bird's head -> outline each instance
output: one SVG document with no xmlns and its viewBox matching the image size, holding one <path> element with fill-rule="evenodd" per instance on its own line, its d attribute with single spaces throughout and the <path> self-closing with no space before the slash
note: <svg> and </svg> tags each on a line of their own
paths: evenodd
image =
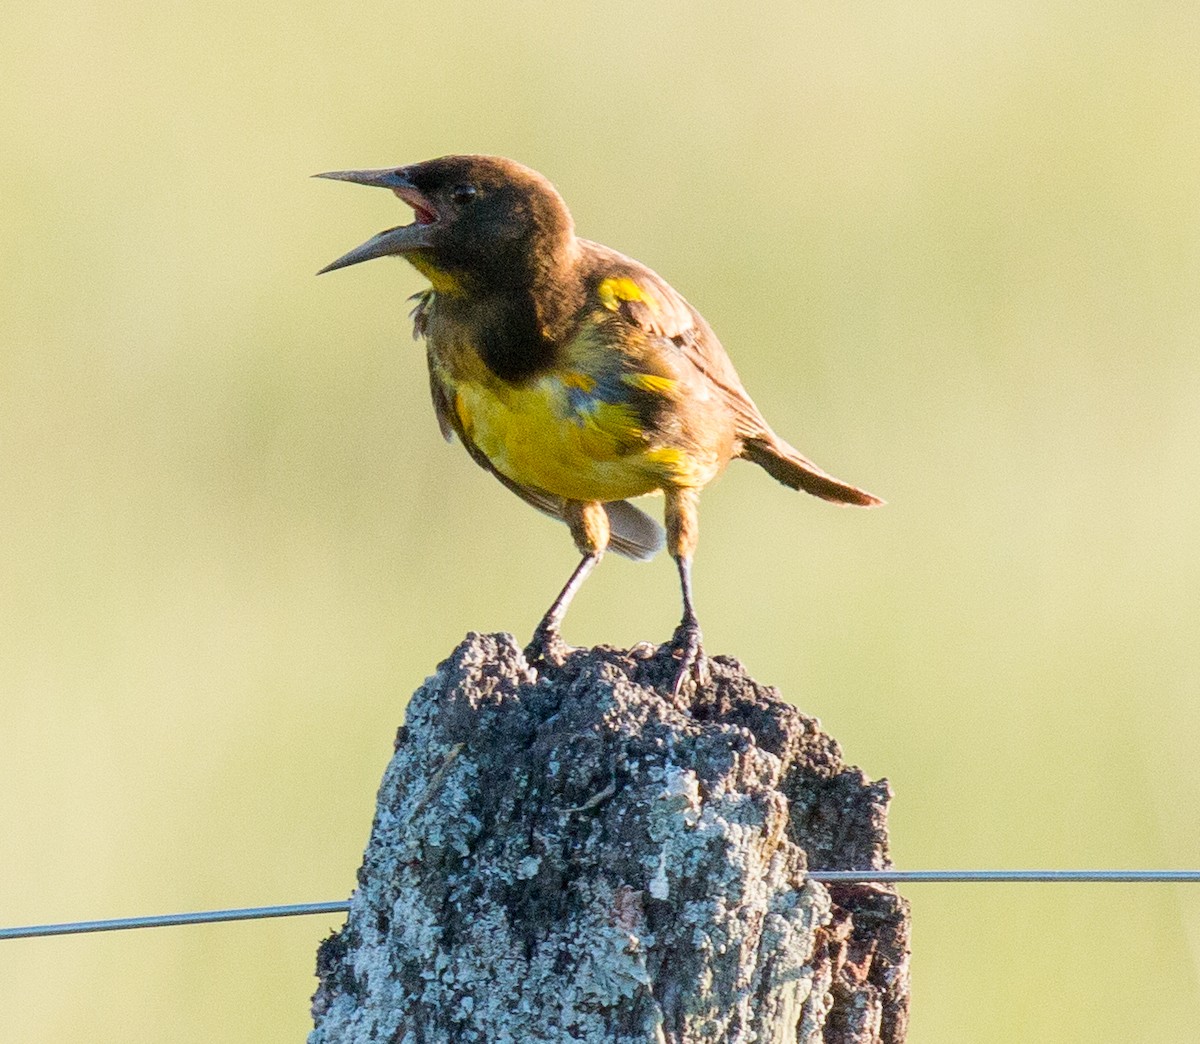
<svg viewBox="0 0 1200 1044">
<path fill-rule="evenodd" d="M 406 258 L 433 283 L 435 290 L 455 291 L 465 288 L 500 289 L 531 281 L 575 242 L 571 216 L 559 193 L 547 179 L 535 171 L 502 157 L 466 155 L 449 156 L 397 168 L 328 172 L 316 176 L 389 189 L 415 211 L 413 223 L 385 230 L 320 270 L 326 272 L 382 256 L 398 255 Z"/>
</svg>

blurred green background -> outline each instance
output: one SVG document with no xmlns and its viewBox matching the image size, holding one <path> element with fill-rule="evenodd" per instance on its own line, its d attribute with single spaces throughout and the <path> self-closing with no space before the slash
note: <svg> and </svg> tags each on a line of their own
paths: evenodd
<svg viewBox="0 0 1200 1044">
<path fill-rule="evenodd" d="M 879 512 L 836 511 L 738 464 L 705 495 L 696 593 L 709 650 L 734 654 L 837 735 L 851 761 L 893 782 L 893 856 L 900 867 L 1183 867 L 1199 865 L 1200 491 L 1200 14 L 1187 3 L 765 4 L 736 15 L 728 4 L 101 4 L 69 2 L 9 7 L 0 91 L 0 731 L 0 923 L 11 924 L 346 897 L 351 889 L 404 699 L 468 629 L 529 633 L 576 559 L 566 531 L 524 507 L 438 435 L 403 299 L 423 284 L 406 265 L 383 261 L 316 279 L 314 270 L 409 212 L 386 194 L 307 179 L 312 171 L 409 162 L 452 151 L 502 152 L 545 171 L 572 204 L 580 231 L 648 262 L 704 310 L 775 427 L 824 466 L 890 500 Z M 1200 889 L 1192 886 L 914 886 L 914 1042 L 1193 1042 L 1200 1024 Z M 315 947 L 338 917 L 0 943 L 5 1041 L 300 1041 L 307 1030 Z M 580 644 L 667 638 L 679 612 L 673 568 L 607 559 L 567 619 L 566 638 Z"/>
</svg>

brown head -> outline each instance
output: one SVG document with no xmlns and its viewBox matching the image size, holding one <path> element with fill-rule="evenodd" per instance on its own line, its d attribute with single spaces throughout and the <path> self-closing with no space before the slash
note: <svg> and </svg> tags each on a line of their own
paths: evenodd
<svg viewBox="0 0 1200 1044">
<path fill-rule="evenodd" d="M 385 230 L 321 270 L 327 272 L 381 256 L 398 255 L 406 258 L 433 282 L 435 290 L 501 290 L 531 285 L 575 249 L 572 217 L 560 195 L 545 176 L 506 158 L 478 155 L 444 156 L 405 167 L 331 172 L 315 176 L 387 188 L 413 209 L 415 220 L 410 224 Z"/>
</svg>

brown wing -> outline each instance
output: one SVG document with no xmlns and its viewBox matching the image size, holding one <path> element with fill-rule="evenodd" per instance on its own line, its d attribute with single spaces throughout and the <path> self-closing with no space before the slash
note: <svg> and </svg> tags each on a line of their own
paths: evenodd
<svg viewBox="0 0 1200 1044">
<path fill-rule="evenodd" d="M 713 387 L 717 388 L 733 417 L 735 434 L 740 444 L 738 454 L 760 465 L 778 481 L 829 501 L 868 507 L 883 503 L 878 497 L 833 477 L 774 434 L 744 388 L 724 348 L 705 320 L 682 296 L 653 271 L 615 251 L 590 242 L 586 243 L 595 271 L 595 291 L 603 305 L 643 331 L 668 343 Z"/>
<path fill-rule="evenodd" d="M 751 437 L 768 432 L 769 427 L 744 388 L 731 361 L 717 337 L 704 319 L 673 287 L 652 270 L 610 248 L 581 239 L 593 272 L 594 292 L 602 304 L 645 333 L 662 340 L 664 348 L 689 365 L 718 390 L 733 413 L 738 437 Z"/>
</svg>

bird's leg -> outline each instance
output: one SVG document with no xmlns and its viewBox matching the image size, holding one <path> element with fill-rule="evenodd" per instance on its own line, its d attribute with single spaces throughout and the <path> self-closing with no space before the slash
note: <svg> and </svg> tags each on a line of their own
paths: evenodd
<svg viewBox="0 0 1200 1044">
<path fill-rule="evenodd" d="M 678 558 L 677 563 L 681 584 L 683 603 L 683 613 L 681 621 L 674 633 L 671 643 L 673 648 L 679 651 L 680 658 L 672 689 L 673 696 L 678 697 L 686 679 L 692 675 L 698 683 L 702 681 L 706 673 L 706 663 L 702 643 L 701 629 L 692 604 L 691 587 L 691 558 Z"/>
<path fill-rule="evenodd" d="M 699 683 L 707 673 L 700 626 L 693 607 L 691 583 L 691 565 L 698 539 L 697 491 L 689 489 L 669 489 L 664 491 L 666 496 L 665 513 L 668 548 L 677 565 L 681 586 L 683 609 L 681 621 L 672 638 L 671 645 L 679 654 L 679 662 L 672 688 L 673 696 L 678 697 L 686 679 L 692 677 Z"/>
<path fill-rule="evenodd" d="M 602 556 L 602 551 L 586 553 L 576 567 L 567 582 L 538 625 L 525 651 L 526 659 L 531 663 L 537 661 L 550 662 L 561 661 L 565 646 L 559 630 L 567 609 L 575 594 Z"/>
<path fill-rule="evenodd" d="M 567 647 L 558 632 L 566 612 L 576 593 L 603 555 L 609 539 L 609 526 L 607 514 L 602 503 L 566 502 L 563 519 L 568 523 L 576 544 L 583 556 L 563 588 L 539 623 L 524 653 L 529 662 L 561 662 Z"/>
</svg>

